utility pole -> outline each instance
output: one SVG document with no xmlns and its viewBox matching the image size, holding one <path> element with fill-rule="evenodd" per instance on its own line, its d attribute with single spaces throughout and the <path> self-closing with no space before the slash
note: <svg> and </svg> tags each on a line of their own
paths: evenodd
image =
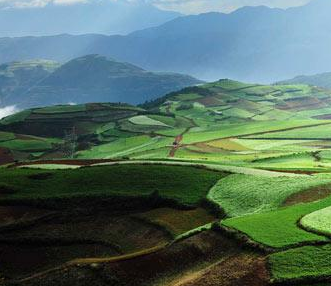
<svg viewBox="0 0 331 286">
<path fill-rule="evenodd" d="M 67 130 L 65 130 L 64 141 L 64 156 L 67 158 L 73 159 L 76 151 L 77 143 L 77 139 L 78 137 L 76 133 L 76 129 L 74 125 L 73 127 Z"/>
</svg>

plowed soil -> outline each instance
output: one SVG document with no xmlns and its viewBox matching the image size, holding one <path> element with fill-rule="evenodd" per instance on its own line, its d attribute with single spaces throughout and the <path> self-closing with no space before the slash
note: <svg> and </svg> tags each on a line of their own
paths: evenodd
<svg viewBox="0 0 331 286">
<path fill-rule="evenodd" d="M 295 194 L 294 194 L 287 198 L 287 199 L 284 203 L 285 206 L 289 206 L 294 205 L 300 203 L 306 203 L 320 200 L 325 198 L 331 195 L 331 185 L 327 183 L 327 185 L 320 186 L 308 189 L 302 192 Z"/>
<path fill-rule="evenodd" d="M 167 285 L 168 286 L 240 286 L 266 286 L 269 282 L 269 274 L 267 270 L 265 260 L 254 255 L 240 254 L 241 255 L 236 255 L 229 258 L 224 261 L 196 273 L 192 273 L 184 277 L 180 280 L 173 284 Z"/>
</svg>

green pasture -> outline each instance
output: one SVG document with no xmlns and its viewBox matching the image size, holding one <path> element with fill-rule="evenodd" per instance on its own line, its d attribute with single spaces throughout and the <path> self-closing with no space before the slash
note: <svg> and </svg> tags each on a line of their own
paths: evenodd
<svg viewBox="0 0 331 286">
<path fill-rule="evenodd" d="M 6 187 L 7 190 L 12 190 L 7 194 L 1 196 L 1 200 L 23 200 L 82 197 L 143 196 L 148 196 L 156 193 L 159 197 L 172 199 L 184 204 L 196 204 L 201 200 L 205 198 L 209 190 L 221 177 L 225 176 L 225 173 L 212 171 L 191 167 L 182 166 L 148 165 L 130 164 L 126 165 L 103 166 L 82 168 L 78 169 L 54 170 L 16 169 L 2 169 L 0 173 L 0 184 Z"/>
</svg>

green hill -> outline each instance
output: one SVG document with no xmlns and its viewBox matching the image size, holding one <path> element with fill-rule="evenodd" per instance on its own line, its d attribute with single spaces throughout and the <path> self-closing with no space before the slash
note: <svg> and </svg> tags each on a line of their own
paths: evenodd
<svg viewBox="0 0 331 286">
<path fill-rule="evenodd" d="M 174 159 L 229 164 L 242 167 L 254 167 L 279 170 L 291 168 L 324 169 L 329 167 L 327 151 L 330 147 L 331 109 L 331 91 L 307 85 L 268 85 L 248 84 L 224 79 L 216 82 L 183 89 L 137 107 L 125 104 L 100 103 L 77 105 L 62 105 L 25 110 L 0 121 L 0 130 L 17 134 L 23 134 L 62 141 L 54 149 L 39 153 L 38 159 L 73 157 L 81 159 L 113 159 L 120 158 L 143 159 Z M 14 150 L 8 142 L 1 147 Z M 25 151 L 30 152 L 28 147 Z"/>
<path fill-rule="evenodd" d="M 300 281 L 300 285 L 308 285 L 312 281 L 330 281 L 330 226 L 328 222 L 328 212 L 331 202 L 331 91 L 307 85 L 268 85 L 250 84 L 224 79 L 216 82 L 185 88 L 139 106 L 117 103 L 92 103 L 76 105 L 59 105 L 28 109 L 0 120 L 0 241 L 0 247 L 4 285 L 84 285 L 88 282 L 100 285 L 158 285 L 166 281 L 188 285 L 252 285 L 293 285 Z M 195 280 L 186 280 L 186 273 Z"/>
<path fill-rule="evenodd" d="M 85 154 L 89 158 L 93 157 L 98 158 L 117 156 L 126 149 L 134 148 L 142 144 L 147 150 L 155 148 L 170 146 L 174 140 L 173 137 L 179 132 L 193 126 L 191 121 L 183 117 L 159 112 L 150 112 L 141 108 L 125 104 L 97 103 L 89 103 L 91 104 L 73 105 L 60 105 L 41 108 L 28 109 L 0 120 L 0 130 L 4 131 L 4 134 L 25 134 L 50 139 L 62 143 L 55 146 L 53 150 L 38 153 L 40 158 L 59 158 L 68 156 L 68 140 L 75 140 L 75 151 L 88 152 L 83 150 L 91 150 L 91 154 Z M 0 141 L 0 147 L 15 150 L 14 146 L 16 141 L 6 135 L 1 143 Z M 115 154 L 111 153 L 112 148 L 107 152 L 99 152 L 97 148 L 106 149 L 108 145 L 114 147 Z M 21 148 L 21 151 L 29 152 L 29 149 Z M 20 153 L 15 158 L 20 159 Z M 21 156 L 23 159 L 27 156 Z"/>
</svg>

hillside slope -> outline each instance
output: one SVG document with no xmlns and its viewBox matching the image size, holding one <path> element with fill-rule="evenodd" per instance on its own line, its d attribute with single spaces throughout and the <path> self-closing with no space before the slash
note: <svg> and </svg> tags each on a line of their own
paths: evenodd
<svg viewBox="0 0 331 286">
<path fill-rule="evenodd" d="M 53 61 L 39 60 L 32 60 L 30 61 L 18 62 L 14 62 L 0 65 L 0 107 L 3 106 L 17 104 L 19 95 L 23 94 L 33 86 L 39 83 L 40 81 L 48 76 L 58 68 L 61 65 Z"/>
<path fill-rule="evenodd" d="M 245 167 L 254 167 L 272 169 L 304 168 L 308 170 L 323 169 L 331 167 L 329 160 L 331 117 L 331 91 L 305 85 L 268 85 L 250 84 L 225 79 L 215 82 L 193 87 L 188 87 L 137 107 L 123 104 L 100 103 L 79 105 L 61 105 L 27 110 L 0 120 L 0 131 L 46 138 L 59 142 L 53 149 L 33 154 L 38 159 L 64 158 L 93 159 L 145 159 L 197 161 Z M 7 151 L 16 150 L 16 145 L 6 132 L 0 147 L 7 148 Z"/>
<path fill-rule="evenodd" d="M 86 56 L 74 59 L 62 65 L 43 61 L 16 63 L 2 65 L 4 72 L 0 74 L 1 106 L 12 105 L 16 105 L 21 109 L 30 107 L 74 103 L 99 102 L 124 102 L 138 104 L 184 87 L 200 83 L 200 81 L 189 76 L 171 73 L 152 73 L 130 64 L 120 62 L 97 55 L 88 55 Z"/>
<path fill-rule="evenodd" d="M 322 88 L 326 88 L 330 89 L 331 87 L 331 72 L 327 72 L 329 73 L 324 73 L 308 76 L 298 76 L 294 78 L 287 80 L 282 81 L 277 83 L 278 84 L 306 84 L 314 86 L 318 86 Z"/>
</svg>

